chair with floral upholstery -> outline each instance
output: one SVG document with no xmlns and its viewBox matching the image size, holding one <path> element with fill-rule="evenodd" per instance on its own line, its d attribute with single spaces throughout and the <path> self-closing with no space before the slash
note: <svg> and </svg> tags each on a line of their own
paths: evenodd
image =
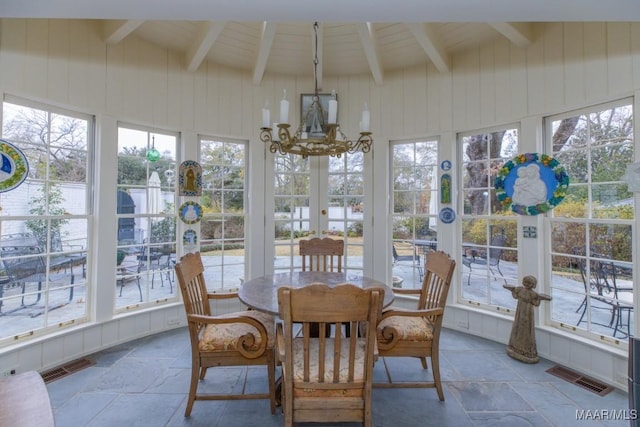
<svg viewBox="0 0 640 427">
<path fill-rule="evenodd" d="M 425 267 L 425 274 L 421 289 L 394 289 L 394 294 L 413 294 L 418 296 L 417 308 L 413 310 L 392 307 L 383 311 L 380 321 L 377 326 L 377 338 L 379 355 L 383 357 L 415 357 L 420 359 L 423 369 L 428 369 L 426 357 L 431 359 L 433 381 L 411 382 L 393 382 L 387 368 L 388 382 L 375 383 L 373 387 L 435 387 L 440 400 L 444 401 L 439 369 L 439 338 L 446 301 L 456 263 L 448 254 L 442 251 L 431 251 L 428 256 Z"/>
<path fill-rule="evenodd" d="M 276 332 L 278 358 L 282 365 L 284 425 L 289 427 L 298 422 L 361 422 L 366 426 L 372 426 L 371 392 L 374 360 L 376 356 L 375 347 L 375 327 L 384 297 L 384 290 L 379 288 L 362 288 L 349 284 L 342 284 L 332 287 L 322 284 L 314 284 L 301 288 L 282 287 L 278 289 L 279 314 L 283 323 L 278 323 Z M 346 337 L 336 333 L 334 337 L 326 337 L 325 330 L 337 326 L 348 322 L 352 329 L 362 332 Z M 318 337 L 310 337 L 309 330 L 311 323 L 319 323 L 320 333 Z M 304 334 L 298 335 L 296 329 L 301 326 Z"/>
<path fill-rule="evenodd" d="M 275 413 L 275 325 L 273 316 L 254 310 L 244 311 L 212 316 L 209 300 L 216 299 L 224 299 L 237 297 L 237 292 L 221 293 L 208 293 L 203 275 L 204 269 L 199 252 L 184 255 L 175 266 L 176 275 L 180 286 L 186 312 L 192 353 L 191 382 L 185 416 L 189 416 L 195 400 L 270 399 L 271 413 Z M 197 394 L 199 380 L 204 380 L 208 367 L 231 366 L 244 366 L 246 365 L 266 365 L 268 374 L 268 393 L 246 393 L 244 387 L 241 394 Z M 239 383 L 245 384 L 246 380 Z"/>
</svg>

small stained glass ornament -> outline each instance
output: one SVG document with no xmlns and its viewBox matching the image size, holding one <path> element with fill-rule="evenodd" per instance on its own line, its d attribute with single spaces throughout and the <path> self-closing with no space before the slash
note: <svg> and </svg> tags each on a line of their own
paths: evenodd
<svg viewBox="0 0 640 427">
<path fill-rule="evenodd" d="M 151 148 L 151 149 L 147 151 L 146 156 L 147 160 L 148 160 L 151 162 L 155 162 L 159 160 L 160 158 L 160 153 L 157 149 L 153 148 Z"/>
<path fill-rule="evenodd" d="M 152 137 L 152 147 L 147 151 L 146 156 L 147 160 L 151 162 L 155 162 L 159 160 L 161 156 L 159 151 L 155 148 L 155 137 Z"/>
</svg>

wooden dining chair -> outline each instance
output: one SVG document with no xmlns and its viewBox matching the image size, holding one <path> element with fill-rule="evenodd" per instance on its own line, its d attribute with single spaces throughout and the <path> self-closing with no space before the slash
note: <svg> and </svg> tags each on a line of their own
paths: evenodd
<svg viewBox="0 0 640 427">
<path fill-rule="evenodd" d="M 221 293 L 208 293 L 203 275 L 204 269 L 200 253 L 190 253 L 180 258 L 175 268 L 187 316 L 192 356 L 191 379 L 188 400 L 184 415 L 189 417 L 195 400 L 270 399 L 271 413 L 275 413 L 275 325 L 273 316 L 256 310 L 242 311 L 215 316 L 211 314 L 209 300 L 233 298 L 237 297 L 237 292 Z M 204 380 L 208 368 L 222 366 L 244 366 L 247 365 L 267 365 L 269 393 L 246 393 L 244 387 L 241 394 L 197 394 L 199 380 Z"/>
<path fill-rule="evenodd" d="M 456 262 L 446 253 L 442 251 L 431 251 L 428 255 L 425 267 L 425 275 L 421 289 L 394 289 L 394 294 L 414 295 L 418 296 L 417 306 L 415 310 L 396 308 L 390 308 L 383 311 L 380 321 L 377 326 L 377 335 L 379 355 L 383 357 L 415 357 L 420 359 L 423 369 L 428 369 L 426 357 L 431 358 L 433 381 L 417 382 L 402 382 L 394 383 L 387 368 L 388 383 L 374 383 L 374 387 L 435 387 L 440 401 L 444 400 L 439 369 L 439 340 L 446 300 L 455 268 Z"/>
<path fill-rule="evenodd" d="M 344 240 L 325 238 L 313 238 L 299 241 L 299 253 L 302 258 L 302 271 L 314 271 L 337 272 L 342 272 L 342 260 L 344 253 Z"/>
<path fill-rule="evenodd" d="M 332 287 L 322 284 L 312 284 L 302 288 L 282 287 L 278 289 L 279 315 L 283 322 L 277 324 L 277 346 L 278 358 L 282 365 L 284 426 L 291 426 L 297 422 L 361 422 L 366 426 L 372 426 L 372 413 L 371 402 L 373 366 L 375 356 L 375 327 L 384 297 L 384 288 L 362 288 L 349 284 L 342 284 Z M 325 337 L 324 331 L 344 323 L 351 323 L 351 328 L 363 332 L 346 337 L 338 334 L 333 337 Z M 310 337 L 309 330 L 311 323 L 320 323 L 320 337 Z M 301 337 L 295 333 L 300 323 L 304 332 Z"/>
<path fill-rule="evenodd" d="M 342 260 L 344 252 L 344 240 L 327 238 L 312 238 L 305 240 L 299 240 L 299 253 L 302 258 L 302 271 L 340 272 L 342 272 Z M 310 330 L 311 336 L 318 336 L 319 331 L 317 325 L 311 325 Z M 326 334 L 330 335 L 331 331 L 327 329 Z M 349 333 L 348 325 L 345 330 Z"/>
</svg>

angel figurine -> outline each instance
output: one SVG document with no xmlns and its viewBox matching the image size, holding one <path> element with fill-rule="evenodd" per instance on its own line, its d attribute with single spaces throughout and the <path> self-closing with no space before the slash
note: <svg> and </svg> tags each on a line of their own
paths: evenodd
<svg viewBox="0 0 640 427">
<path fill-rule="evenodd" d="M 545 300 L 550 301 L 551 297 L 547 295 L 538 293 L 534 290 L 537 284 L 537 279 L 533 276 L 528 276 L 524 277 L 522 286 L 503 285 L 504 288 L 510 290 L 514 298 L 518 301 L 510 338 L 507 348 L 507 354 L 513 358 L 526 363 L 537 363 L 539 360 L 535 337 L 535 331 L 534 308 L 540 305 L 541 301 Z"/>
</svg>

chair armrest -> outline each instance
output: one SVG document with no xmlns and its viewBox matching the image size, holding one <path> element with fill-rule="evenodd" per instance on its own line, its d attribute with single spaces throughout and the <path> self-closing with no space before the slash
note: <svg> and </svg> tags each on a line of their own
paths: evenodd
<svg viewBox="0 0 640 427">
<path fill-rule="evenodd" d="M 377 362 L 379 358 L 379 352 L 378 339 L 374 340 L 374 354 L 373 358 L 374 362 Z"/>
<path fill-rule="evenodd" d="M 277 353 L 278 359 L 281 363 L 285 361 L 285 349 L 284 336 L 283 327 L 281 323 L 277 323 L 276 326 L 276 343 Z"/>
<path fill-rule="evenodd" d="M 421 289 L 417 289 L 399 288 L 394 288 L 392 293 L 399 295 L 420 295 L 421 293 Z"/>
<path fill-rule="evenodd" d="M 229 315 L 228 317 L 211 316 L 192 314 L 187 314 L 187 321 L 190 323 L 195 323 L 199 330 L 204 324 L 223 324 L 242 323 L 250 325 L 256 328 L 260 336 L 260 344 L 256 348 L 256 342 L 254 334 L 248 333 L 239 338 L 235 349 L 240 352 L 245 358 L 253 359 L 261 356 L 267 348 L 268 342 L 268 334 L 265 325 L 252 317 L 239 314 L 236 316 Z"/>
<path fill-rule="evenodd" d="M 222 292 L 215 292 L 217 291 L 207 293 L 207 298 L 210 300 L 220 300 L 224 299 L 237 298 L 238 296 L 238 290 L 226 290 Z"/>
<path fill-rule="evenodd" d="M 417 310 L 403 309 L 398 308 L 394 309 L 390 309 L 383 311 L 382 315 L 381 320 L 394 316 L 415 317 L 424 317 L 439 316 L 443 315 L 444 310 L 441 308 L 437 308 L 421 310 Z"/>
<path fill-rule="evenodd" d="M 388 325 L 381 328 L 379 324 L 377 327 L 377 334 L 378 348 L 383 351 L 388 351 L 394 348 L 401 339 L 402 334 L 392 325 Z M 433 326 L 433 320 L 428 318 L 430 317 L 443 316 L 443 308 L 434 308 L 436 309 L 418 310 L 411 310 L 397 309 L 384 311 L 380 320 L 381 321 L 389 317 L 397 316 L 410 317 L 416 317 L 423 318 Z"/>
<path fill-rule="evenodd" d="M 266 328 L 260 321 L 250 316 L 246 316 L 239 313 L 231 313 L 221 316 L 210 316 L 195 314 L 187 314 L 187 321 L 192 322 L 206 324 L 219 324 L 242 323 L 249 324 L 256 327 L 262 334 L 263 330 L 266 338 Z"/>
</svg>

